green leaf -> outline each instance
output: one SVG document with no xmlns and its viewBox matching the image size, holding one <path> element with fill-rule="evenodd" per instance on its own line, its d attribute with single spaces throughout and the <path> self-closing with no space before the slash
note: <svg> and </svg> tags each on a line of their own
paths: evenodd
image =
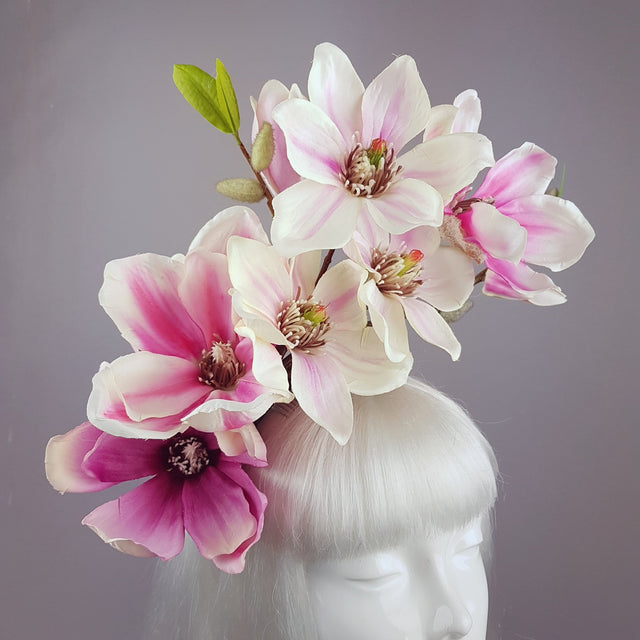
<svg viewBox="0 0 640 640">
<path fill-rule="evenodd" d="M 216 128 L 225 133 L 233 133 L 237 132 L 229 118 L 226 106 L 222 109 L 220 107 L 216 80 L 204 71 L 193 65 L 174 65 L 173 76 L 174 83 L 188 103 L 199 113 Z"/>
<path fill-rule="evenodd" d="M 240 122 L 240 117 L 236 95 L 230 78 L 222 62 L 218 58 L 216 61 L 216 77 L 217 96 L 220 109 L 225 115 L 232 128 L 232 133 L 237 134 L 239 130 Z"/>
</svg>

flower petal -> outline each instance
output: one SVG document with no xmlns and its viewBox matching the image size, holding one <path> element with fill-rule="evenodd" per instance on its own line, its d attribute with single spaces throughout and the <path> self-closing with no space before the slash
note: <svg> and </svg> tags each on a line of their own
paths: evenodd
<svg viewBox="0 0 640 640">
<path fill-rule="evenodd" d="M 414 58 L 404 55 L 397 58 L 371 82 L 365 91 L 362 100 L 362 143 L 366 148 L 374 138 L 381 138 L 393 146 L 399 152 L 407 143 L 424 129 L 429 118 L 430 104 L 427 92 L 420 78 Z"/>
<path fill-rule="evenodd" d="M 454 101 L 454 106 L 458 108 L 457 114 L 452 129 L 451 133 L 477 133 L 481 117 L 481 103 L 476 90 L 470 89 L 459 94 Z"/>
<path fill-rule="evenodd" d="M 360 395 L 376 395 L 388 392 L 406 383 L 409 374 L 414 360 L 409 354 L 403 361 L 397 363 L 391 362 L 386 356 L 383 344 L 378 337 L 372 327 L 367 327 L 361 331 L 334 331 L 334 339 L 326 344 L 325 348 L 331 355 L 344 375 L 349 389 L 353 393 Z"/>
<path fill-rule="evenodd" d="M 244 568 L 244 557 L 248 548 L 259 538 L 263 514 L 266 507 L 266 497 L 256 489 L 237 463 L 225 462 L 221 460 L 217 468 L 208 467 L 205 472 L 185 483 L 182 494 L 185 528 L 194 541 L 201 555 L 211 560 L 221 569 L 229 573 L 239 573 Z M 243 486 L 238 483 L 239 475 L 245 476 Z"/>
<path fill-rule="evenodd" d="M 515 220 L 527 230 L 527 243 L 523 258 L 527 262 L 544 266 L 556 272 L 568 268 L 578 261 L 595 236 L 594 230 L 575 204 L 564 199 L 549 195 L 535 195 L 515 199 L 502 207 L 501 212 Z"/>
<path fill-rule="evenodd" d="M 457 107 L 453 105 L 443 104 L 432 108 L 429 117 L 423 136 L 423 142 L 438 136 L 450 134 L 458 111 Z"/>
<path fill-rule="evenodd" d="M 221 451 L 228 457 L 232 457 L 238 459 L 235 461 L 258 466 L 267 466 L 267 457 L 266 446 L 255 425 L 248 424 L 240 428 L 221 432 L 216 434 L 217 443 Z"/>
<path fill-rule="evenodd" d="M 164 471 L 163 449 L 166 444 L 162 441 L 115 437 L 103 432 L 92 450 L 86 455 L 83 466 L 93 476 L 105 482 L 118 483 L 150 476 Z"/>
<path fill-rule="evenodd" d="M 489 257 L 486 262 L 488 269 L 485 279 L 483 291 L 485 294 L 499 297 L 524 300 L 539 306 L 549 306 L 564 303 L 566 299 L 560 288 L 556 286 L 550 278 L 544 274 L 533 271 L 523 262 L 516 265 L 509 262 L 496 260 Z"/>
<path fill-rule="evenodd" d="M 407 320 L 416 332 L 422 338 L 428 342 L 446 350 L 451 356 L 454 361 L 459 358 L 461 351 L 461 346 L 447 322 L 442 317 L 437 310 L 427 303 L 417 298 L 407 298 L 402 300 Z"/>
<path fill-rule="evenodd" d="M 235 342 L 234 322 L 232 315 L 232 299 L 229 293 L 231 282 L 228 275 L 227 260 L 225 255 L 197 250 L 189 252 L 185 259 L 185 276 L 179 284 L 179 294 L 184 306 L 202 331 L 205 343 L 204 349 L 208 349 L 214 341 Z"/>
<path fill-rule="evenodd" d="M 460 308 L 467 300 L 471 294 L 474 286 L 474 272 L 473 263 L 460 251 L 451 247 L 442 246 L 430 256 L 424 256 L 421 278 L 423 282 L 417 293 L 417 297 L 426 301 L 437 309 L 445 311 L 454 311 Z"/>
<path fill-rule="evenodd" d="M 514 263 L 518 263 L 522 258 L 527 244 L 527 231 L 515 220 L 501 213 L 495 206 L 482 202 L 477 202 L 472 205 L 470 210 L 458 215 L 466 240 L 473 241 L 480 245 L 484 252 L 496 258 Z"/>
<path fill-rule="evenodd" d="M 356 222 L 363 200 L 352 195 L 341 186 L 323 185 L 310 180 L 303 180 L 277 195 L 273 201 L 275 215 L 271 230 L 273 244 L 282 256 L 289 257 L 308 251 L 320 249 L 340 248 L 348 242 L 355 230 Z"/>
<path fill-rule="evenodd" d="M 103 504 L 85 517 L 82 522 L 89 527 L 107 543 L 122 552 L 142 557 L 154 555 L 166 560 L 179 554 L 184 544 L 184 530 L 182 514 L 181 483 L 176 484 L 167 472 L 149 480 L 116 500 Z"/>
<path fill-rule="evenodd" d="M 294 170 L 304 178 L 311 179 L 322 184 L 341 185 L 342 163 L 350 150 L 336 125 L 321 108 L 307 101 L 299 99 L 293 99 L 281 103 L 274 109 L 273 118 L 283 131 L 286 141 L 288 158 Z"/>
<path fill-rule="evenodd" d="M 314 57 L 308 81 L 308 91 L 311 102 L 320 107 L 336 125 L 342 135 L 345 142 L 350 144 L 353 133 L 362 129 L 361 116 L 361 102 L 365 88 L 346 54 L 335 45 L 328 43 L 322 43 L 315 48 Z"/>
<path fill-rule="evenodd" d="M 401 234 L 415 227 L 424 225 L 435 226 L 442 224 L 443 214 L 443 201 L 438 191 L 424 181 L 411 179 L 402 179 L 391 185 L 389 189 L 378 198 L 364 199 L 368 212 L 379 227 L 392 234 Z"/>
<path fill-rule="evenodd" d="M 268 245 L 268 238 L 257 215 L 250 208 L 243 206 L 232 206 L 220 212 L 202 227 L 189 246 L 189 251 L 202 250 L 206 252 L 220 253 L 226 255 L 226 248 L 228 240 L 231 236 L 237 236 L 255 239 Z"/>
<path fill-rule="evenodd" d="M 114 482 L 103 482 L 87 471 L 82 464 L 86 455 L 94 446 L 97 441 L 104 433 L 88 422 L 85 422 L 64 434 L 55 436 L 49 440 L 45 453 L 45 469 L 47 479 L 54 489 L 61 493 L 72 492 L 84 493 L 98 491 L 113 486 Z"/>
<path fill-rule="evenodd" d="M 403 168 L 403 177 L 422 179 L 439 191 L 445 202 L 449 202 L 456 192 L 472 183 L 481 170 L 494 164 L 491 142 L 484 135 L 469 133 L 456 133 L 451 135 L 439 136 L 417 145 L 398 159 Z"/>
<path fill-rule="evenodd" d="M 495 199 L 495 206 L 499 209 L 505 204 L 516 198 L 544 193 L 555 173 L 556 159 L 539 147 L 532 143 L 526 142 L 520 147 L 513 150 L 496 162 L 495 166 L 488 172 L 483 182 L 476 192 L 474 196 L 480 198 L 491 197 Z"/>
<path fill-rule="evenodd" d="M 135 350 L 145 350 L 160 354 L 198 357 L 204 345 L 202 332 L 184 308 L 178 293 L 178 287 L 183 275 L 183 265 L 167 257 L 153 254 L 144 254 L 109 262 L 105 268 L 104 283 L 99 294 L 100 303 L 113 320 L 124 337 Z"/>
<path fill-rule="evenodd" d="M 297 350 L 291 352 L 292 365 L 291 376 L 291 388 L 301 408 L 316 423 L 327 430 L 339 444 L 345 444 L 351 435 L 353 424 L 353 408 L 350 394 L 345 379 L 333 358 L 323 348 L 310 355 Z"/>
<path fill-rule="evenodd" d="M 406 327 L 404 309 L 398 297 L 394 295 L 385 295 L 380 292 L 374 280 L 369 280 L 360 289 L 359 295 L 368 308 L 373 328 L 380 339 L 384 344 L 386 354 L 392 362 L 402 362 L 410 352 Z"/>
<path fill-rule="evenodd" d="M 351 260 L 344 260 L 328 270 L 320 279 L 313 293 L 314 299 L 326 306 L 332 328 L 358 330 L 364 327 L 366 323 L 366 316 L 364 308 L 358 301 L 357 292 L 360 285 L 363 273 L 362 269 Z"/>
</svg>

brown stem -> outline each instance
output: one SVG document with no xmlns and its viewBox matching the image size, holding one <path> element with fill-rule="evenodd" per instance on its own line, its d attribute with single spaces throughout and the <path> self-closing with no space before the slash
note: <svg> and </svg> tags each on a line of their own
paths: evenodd
<svg viewBox="0 0 640 640">
<path fill-rule="evenodd" d="M 474 280 L 474 286 L 484 281 L 487 272 L 487 268 L 484 268 L 484 269 L 477 273 Z"/>
<path fill-rule="evenodd" d="M 265 196 L 267 205 L 271 213 L 272 217 L 275 215 L 272 202 L 273 201 L 273 197 L 269 189 L 260 172 L 255 171 L 252 164 L 250 155 L 246 148 L 238 136 L 236 136 L 237 143 L 243 155 L 251 168 L 251 169 L 260 185 Z"/>
<path fill-rule="evenodd" d="M 334 254 L 336 249 L 330 249 L 327 253 L 323 261 L 321 268 L 317 277 L 315 283 L 316 284 L 328 269 L 332 260 Z"/>
</svg>

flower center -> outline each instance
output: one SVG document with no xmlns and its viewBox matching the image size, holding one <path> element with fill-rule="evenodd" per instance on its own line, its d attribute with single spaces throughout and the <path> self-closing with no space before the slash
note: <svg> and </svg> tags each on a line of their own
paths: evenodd
<svg viewBox="0 0 640 640">
<path fill-rule="evenodd" d="M 315 302 L 309 297 L 306 301 L 290 300 L 282 303 L 281 309 L 276 318 L 278 328 L 290 344 L 291 349 L 299 348 L 306 352 L 325 344 L 324 335 L 330 327 L 329 316 L 324 305 Z"/>
<path fill-rule="evenodd" d="M 387 145 L 386 141 L 377 137 L 366 150 L 360 143 L 356 143 L 354 147 L 345 160 L 344 167 L 340 178 L 344 180 L 344 185 L 353 195 L 361 197 L 374 197 L 384 192 L 389 186 L 402 167 L 395 162 L 393 147 Z"/>
<path fill-rule="evenodd" d="M 199 372 L 198 380 L 201 382 L 208 385 L 217 390 L 232 390 L 237 386 L 238 382 L 245 372 L 245 365 L 238 360 L 232 347 L 229 342 L 215 341 L 208 352 L 203 349 L 201 358 L 198 364 Z"/>
<path fill-rule="evenodd" d="M 489 204 L 494 204 L 495 200 L 492 196 L 488 196 L 483 198 L 478 198 L 474 197 L 462 200 L 452 204 L 452 213 L 455 215 L 465 212 L 471 209 L 471 205 L 481 202 Z"/>
<path fill-rule="evenodd" d="M 203 472 L 207 466 L 215 462 L 212 459 L 204 441 L 196 436 L 186 436 L 183 434 L 178 434 L 169 441 L 167 460 L 168 471 L 177 471 L 185 476 L 194 476 Z"/>
<path fill-rule="evenodd" d="M 424 254 L 417 249 L 400 253 L 389 253 L 382 251 L 379 247 L 373 249 L 371 255 L 371 268 L 380 275 L 377 281 L 378 289 L 384 294 L 393 294 L 401 296 L 408 296 L 414 293 L 423 282 L 420 278 Z"/>
</svg>

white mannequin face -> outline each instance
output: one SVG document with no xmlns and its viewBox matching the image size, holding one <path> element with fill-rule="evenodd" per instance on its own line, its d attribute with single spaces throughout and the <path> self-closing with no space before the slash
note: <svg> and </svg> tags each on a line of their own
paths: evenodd
<svg viewBox="0 0 640 640">
<path fill-rule="evenodd" d="M 482 538 L 481 522 L 479 518 L 465 529 L 411 542 L 401 546 L 348 559 L 319 561 L 308 567 L 307 578 L 320 640 L 451 640 L 463 638 L 467 640 L 486 640 L 488 599 L 486 576 L 480 549 Z"/>
</svg>

